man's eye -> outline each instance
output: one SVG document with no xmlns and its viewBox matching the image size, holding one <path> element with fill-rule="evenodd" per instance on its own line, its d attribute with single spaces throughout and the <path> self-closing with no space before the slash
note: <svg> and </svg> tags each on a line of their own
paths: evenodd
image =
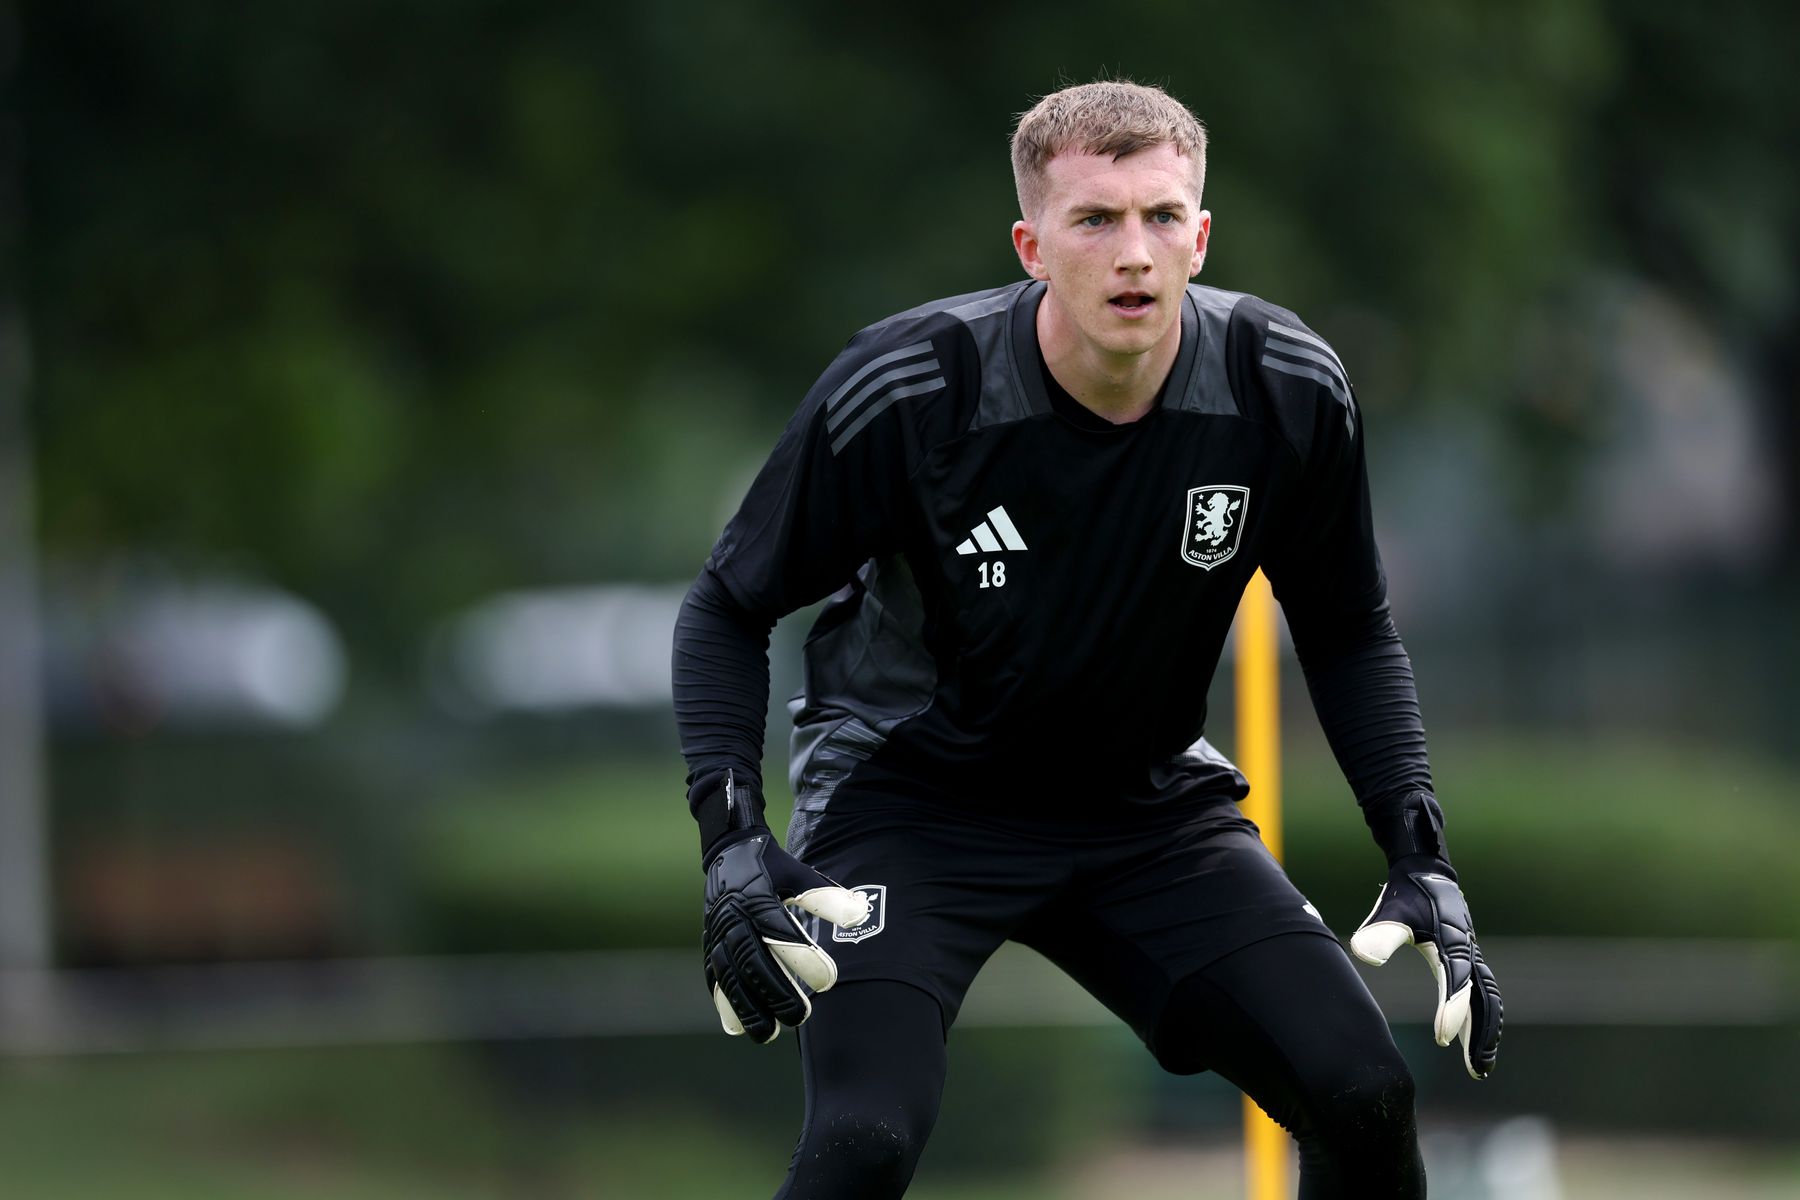
<svg viewBox="0 0 1800 1200">
<path fill-rule="evenodd" d="M 1157 224 L 1164 225 L 1172 224 L 1176 222 L 1176 216 L 1171 212 L 1164 211 L 1153 214 L 1153 219 Z"/>
<path fill-rule="evenodd" d="M 1080 225 L 1091 228 L 1097 228 L 1104 223 L 1104 216 L 1101 214 L 1094 214 L 1081 219 Z"/>
</svg>

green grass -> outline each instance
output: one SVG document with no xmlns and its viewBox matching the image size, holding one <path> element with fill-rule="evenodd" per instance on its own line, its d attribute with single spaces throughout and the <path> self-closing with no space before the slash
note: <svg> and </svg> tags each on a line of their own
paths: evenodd
<svg viewBox="0 0 1800 1200">
<path fill-rule="evenodd" d="M 501 1160 L 498 1113 L 448 1054 L 411 1049 L 352 1051 L 129 1056 L 60 1060 L 12 1060 L 0 1065 L 0 1161 L 7 1196 L 27 1200 L 127 1197 L 131 1200 L 330 1197 L 403 1200 L 492 1196 L 491 1164 Z"/>
<path fill-rule="evenodd" d="M 692 1077 L 692 1107 L 645 1102 L 629 1077 L 595 1076 L 585 1099 L 525 1094 L 502 1086 L 469 1047 L 418 1047 L 0 1061 L 0 1167 L 8 1200 L 473 1200 L 500 1197 L 605 1197 L 609 1200 L 700 1200 L 767 1195 L 783 1170 L 791 1131 L 753 1113 L 749 1121 L 726 1122 L 703 1107 L 704 1076 Z M 1030 1159 L 960 1157 L 951 1142 L 985 1145 L 985 1133 L 1017 1116 L 982 1093 L 982 1072 L 999 1064 L 980 1055 L 958 1058 L 943 1119 L 910 1196 L 920 1200 L 1197 1200 L 1241 1195 L 1234 1106 L 1179 1136 L 1145 1143 L 1107 1114 L 1108 1096 L 1083 1091 L 1073 1103 L 1100 1132 L 1037 1150 Z M 1762 1200 L 1795 1194 L 1800 1159 L 1776 1146 L 1649 1136 L 1603 1139 L 1563 1134 L 1557 1152 L 1568 1197 L 1708 1197 L 1717 1200 Z M 1434 1181 L 1457 1195 L 1454 1159 L 1433 1162 Z M 1030 1037 L 1016 1048 L 1052 1049 L 1042 1037 Z M 589 1068 L 609 1062 L 603 1052 L 586 1060 Z"/>
<path fill-rule="evenodd" d="M 768 1193 L 784 1169 L 798 1107 L 755 1103 L 743 1119 L 725 1120 L 707 1094 L 703 1070 L 685 1070 L 687 1104 L 667 1092 L 652 1099 L 636 1069 L 646 1062 L 715 1063 L 739 1047 L 710 1039 L 636 1044 L 617 1055 L 600 1043 L 569 1043 L 539 1051 L 563 1068 L 543 1090 L 482 1068 L 494 1055 L 467 1047 L 431 1046 L 146 1055 L 0 1061 L 0 1193 L 12 1200 L 287 1200 L 326 1196 L 348 1200 L 473 1200 L 477 1197 L 604 1196 L 611 1200 L 737 1197 Z M 956 1133 L 946 1130 L 941 1181 L 916 1193 L 930 1200 L 997 1200 L 1045 1194 L 1041 1160 L 1007 1187 L 961 1181 Z M 970 1074 L 946 1110 L 946 1122 L 964 1126 L 990 1118 L 993 1108 L 979 1075 L 1004 1088 L 1012 1075 L 989 1044 L 964 1057 Z M 758 1062 L 767 1087 L 789 1062 L 769 1055 Z M 994 1153 L 1001 1168 L 1024 1161 L 1018 1150 Z M 1027 1151 L 1034 1161 L 1049 1157 L 1037 1138 Z M 1044 1110 L 1027 1106 L 1021 1115 L 1040 1121 Z M 991 1139 L 962 1137 L 982 1151 Z"/>
</svg>

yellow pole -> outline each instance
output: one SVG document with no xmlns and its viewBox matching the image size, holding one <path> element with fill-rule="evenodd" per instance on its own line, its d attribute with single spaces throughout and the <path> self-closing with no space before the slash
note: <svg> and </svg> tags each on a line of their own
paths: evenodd
<svg viewBox="0 0 1800 1200">
<path fill-rule="evenodd" d="M 1258 570 L 1245 591 L 1237 616 L 1236 645 L 1237 762 L 1252 787 L 1242 810 L 1260 828 L 1264 844 L 1278 860 L 1282 853 L 1280 794 L 1278 645 L 1272 592 L 1264 575 Z M 1249 1200 L 1287 1200 L 1294 1195 L 1289 1180 L 1291 1145 L 1288 1135 L 1247 1095 L 1243 1098 L 1247 1193 Z"/>
</svg>

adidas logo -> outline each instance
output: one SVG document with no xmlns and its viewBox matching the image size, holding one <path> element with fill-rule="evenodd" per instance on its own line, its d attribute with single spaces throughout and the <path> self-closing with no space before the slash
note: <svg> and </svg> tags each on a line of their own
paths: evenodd
<svg viewBox="0 0 1800 1200">
<path fill-rule="evenodd" d="M 1023 551 L 1028 548 L 1002 505 L 991 510 L 986 514 L 987 519 L 974 527 L 970 537 L 955 547 L 958 555 L 973 555 L 979 553 L 995 553 L 1003 551 Z"/>
</svg>

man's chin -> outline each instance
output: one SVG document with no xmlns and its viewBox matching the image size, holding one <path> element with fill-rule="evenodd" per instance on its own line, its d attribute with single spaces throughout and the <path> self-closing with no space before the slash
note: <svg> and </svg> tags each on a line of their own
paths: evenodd
<svg viewBox="0 0 1800 1200">
<path fill-rule="evenodd" d="M 1168 324 L 1154 329 L 1135 324 L 1126 328 L 1112 327 L 1094 331 L 1090 339 L 1105 353 L 1123 356 L 1137 356 L 1148 352 L 1159 344 L 1168 331 Z"/>
</svg>

